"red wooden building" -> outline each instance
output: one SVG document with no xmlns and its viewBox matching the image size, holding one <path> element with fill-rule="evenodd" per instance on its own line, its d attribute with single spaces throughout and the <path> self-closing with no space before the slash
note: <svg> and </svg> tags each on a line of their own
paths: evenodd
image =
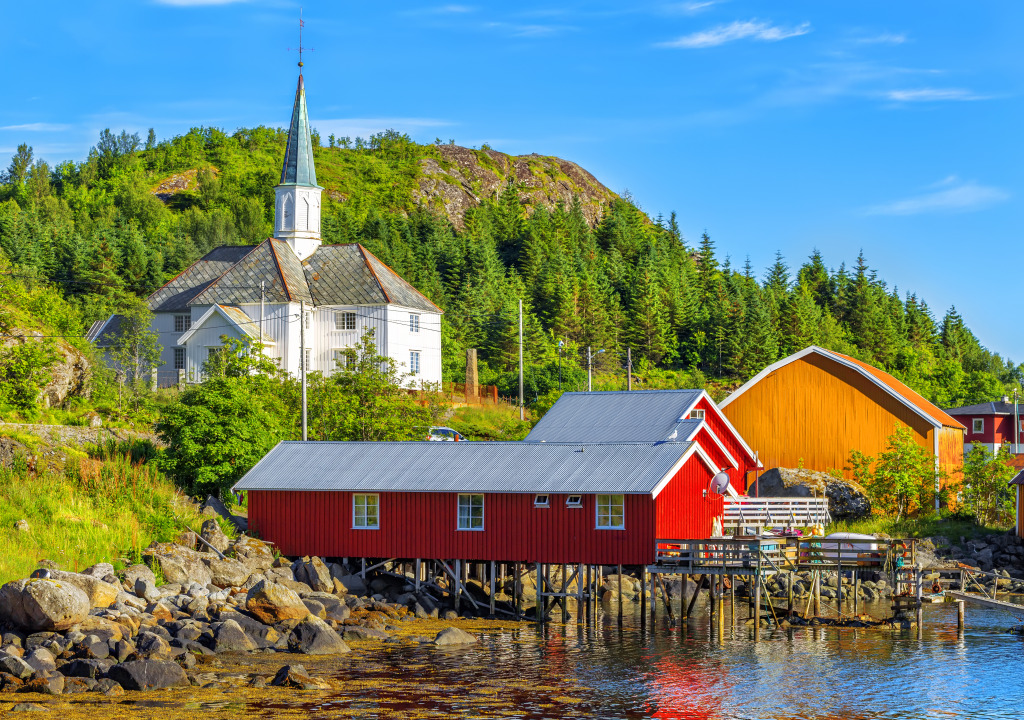
<svg viewBox="0 0 1024 720">
<path fill-rule="evenodd" d="M 1022 409 L 1005 396 L 998 402 L 989 402 L 949 409 L 944 411 L 966 426 L 964 451 L 969 452 L 973 443 L 982 444 L 995 454 L 1002 445 L 1009 443 L 1014 454 L 1021 452 L 1019 444 L 1024 436 L 1024 427 L 1021 419 Z"/>
<path fill-rule="evenodd" d="M 648 390 L 625 392 L 564 393 L 526 438 L 526 442 L 622 442 L 694 441 L 700 444 L 717 468 L 728 472 L 733 488 L 742 495 L 755 479 L 754 475 L 760 465 L 754 452 L 704 390 Z"/>
<path fill-rule="evenodd" d="M 428 442 L 359 443 L 355 442 L 285 442 L 278 445 L 238 482 L 234 489 L 248 491 L 250 528 L 274 543 L 284 555 L 390 558 L 460 558 L 464 560 L 561 564 L 648 564 L 654 561 L 656 538 L 691 539 L 711 537 L 714 519 L 722 516 L 723 497 L 707 491 L 718 466 L 698 442 L 659 441 L 654 443 Z"/>
</svg>

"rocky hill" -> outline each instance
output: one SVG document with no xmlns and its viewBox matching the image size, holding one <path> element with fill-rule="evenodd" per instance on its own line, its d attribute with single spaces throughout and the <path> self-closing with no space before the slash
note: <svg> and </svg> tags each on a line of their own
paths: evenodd
<svg viewBox="0 0 1024 720">
<path fill-rule="evenodd" d="M 603 205 L 617 196 L 591 174 L 575 163 L 555 157 L 535 154 L 514 156 L 488 149 L 476 150 L 456 145 L 438 145 L 436 149 L 441 158 L 425 157 L 419 163 L 422 173 L 418 180 L 418 189 L 413 191 L 413 198 L 420 204 L 443 213 L 455 227 L 462 229 L 465 210 L 479 205 L 482 199 L 495 197 L 512 179 L 519 187 L 520 199 L 529 215 L 539 207 L 553 208 L 560 202 L 569 205 L 578 196 L 586 222 L 593 228 L 601 217 Z"/>
</svg>

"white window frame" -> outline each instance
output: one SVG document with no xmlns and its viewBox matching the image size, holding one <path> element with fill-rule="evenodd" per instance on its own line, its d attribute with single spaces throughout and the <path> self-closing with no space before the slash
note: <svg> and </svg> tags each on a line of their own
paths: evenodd
<svg viewBox="0 0 1024 720">
<path fill-rule="evenodd" d="M 601 530 L 625 530 L 625 503 L 623 494 L 599 494 L 596 496 L 595 509 L 595 528 Z M 618 514 L 619 524 L 612 524 L 616 517 L 615 510 L 616 507 L 620 508 L 620 513 Z M 602 525 L 602 515 L 605 521 Z"/>
<path fill-rule="evenodd" d="M 411 333 L 420 333 L 420 319 L 421 319 L 419 314 L 409 314 L 409 327 Z"/>
<path fill-rule="evenodd" d="M 356 313 L 349 311 L 334 311 L 334 329 L 337 331 L 353 331 L 357 329 L 356 318 Z"/>
<path fill-rule="evenodd" d="M 566 508 L 582 508 L 583 504 L 583 496 L 579 494 L 573 494 L 567 496 L 566 501 Z"/>
<path fill-rule="evenodd" d="M 182 370 L 186 368 L 187 358 L 186 347 L 182 346 L 177 346 L 173 348 L 174 359 L 173 357 L 174 370 Z"/>
<path fill-rule="evenodd" d="M 689 415 L 690 419 L 705 419 L 705 409 L 692 409 Z"/>
<path fill-rule="evenodd" d="M 174 331 L 177 333 L 183 333 L 189 331 L 191 328 L 192 322 L 190 314 L 174 314 Z"/>
<path fill-rule="evenodd" d="M 410 350 L 410 361 L 409 366 L 411 375 L 421 375 L 421 350 Z"/>
<path fill-rule="evenodd" d="M 984 418 L 972 418 L 972 434 L 979 434 L 984 433 Z"/>
<path fill-rule="evenodd" d="M 353 348 L 335 348 L 332 352 L 332 357 L 334 362 L 333 369 L 340 370 L 351 369 L 355 367 L 357 359 L 356 352 Z"/>
<path fill-rule="evenodd" d="M 536 494 L 533 502 L 535 508 L 550 508 L 550 494 Z"/>
<path fill-rule="evenodd" d="M 379 494 L 373 493 L 354 493 L 352 501 L 352 528 L 358 530 L 380 530 L 380 505 Z M 373 498 L 373 504 L 375 519 L 374 525 L 369 523 L 369 514 L 368 510 L 369 506 L 366 501 L 370 498 Z M 362 501 L 362 524 L 360 524 L 360 498 Z"/>
<path fill-rule="evenodd" d="M 457 530 L 462 531 L 485 531 L 485 496 L 481 493 L 459 493 L 457 499 Z M 479 527 L 473 527 L 474 517 L 473 511 L 476 509 L 475 498 L 479 498 Z M 464 498 L 467 514 L 463 514 Z"/>
</svg>

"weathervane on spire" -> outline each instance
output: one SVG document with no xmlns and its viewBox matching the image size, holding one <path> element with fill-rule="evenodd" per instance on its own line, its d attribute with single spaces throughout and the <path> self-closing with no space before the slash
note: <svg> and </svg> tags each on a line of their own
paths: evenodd
<svg viewBox="0 0 1024 720">
<path fill-rule="evenodd" d="M 302 18 L 302 9 L 300 6 L 299 33 L 299 44 L 297 48 L 288 48 L 289 51 L 295 49 L 297 49 L 299 56 L 298 66 L 301 70 L 304 64 L 302 60 L 302 54 L 304 50 L 314 51 L 314 48 L 304 48 L 302 44 L 302 30 L 304 27 L 304 22 Z"/>
</svg>

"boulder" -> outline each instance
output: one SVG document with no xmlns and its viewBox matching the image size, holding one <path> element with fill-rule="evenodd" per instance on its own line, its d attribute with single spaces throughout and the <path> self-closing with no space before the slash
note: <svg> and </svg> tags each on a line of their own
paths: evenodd
<svg viewBox="0 0 1024 720">
<path fill-rule="evenodd" d="M 271 682 L 271 685 L 281 687 L 291 687 L 306 690 L 319 689 L 323 689 L 328 686 L 321 681 L 311 678 L 305 669 L 302 665 L 295 664 L 293 665 L 287 665 L 280 668 Z"/>
<path fill-rule="evenodd" d="M 241 586 L 245 583 L 251 573 L 250 567 L 234 558 L 221 559 L 211 554 L 203 559 L 212 574 L 211 583 L 220 588 Z"/>
<path fill-rule="evenodd" d="M 184 670 L 174 662 L 163 660 L 136 660 L 113 666 L 108 673 L 108 677 L 116 682 L 126 690 L 143 691 L 178 686 L 189 686 L 190 684 Z"/>
<path fill-rule="evenodd" d="M 32 631 L 66 630 L 86 618 L 92 605 L 87 594 L 73 584 L 60 582 L 50 579 L 31 579 L 9 582 L 0 589 L 0 620 L 5 619 L 14 625 Z"/>
<path fill-rule="evenodd" d="M 254 643 L 236 621 L 230 620 L 214 625 L 214 653 L 236 653 L 251 652 L 257 649 Z"/>
<path fill-rule="evenodd" d="M 449 627 L 439 632 L 433 641 L 433 645 L 442 646 L 465 645 L 476 643 L 479 638 L 467 632 L 455 627 Z"/>
<path fill-rule="evenodd" d="M 203 561 L 204 554 L 170 543 L 154 543 L 143 551 L 143 557 L 150 561 L 158 563 L 163 575 L 167 582 L 181 584 L 187 587 L 194 581 L 204 586 L 210 584 L 213 575 Z"/>
<path fill-rule="evenodd" d="M 241 536 L 235 542 L 232 548 L 237 559 L 247 565 L 252 572 L 263 572 L 270 569 L 273 565 L 274 561 L 273 553 L 269 545 L 257 539 L 246 536 Z"/>
<path fill-rule="evenodd" d="M 140 579 L 148 580 L 155 588 L 156 584 L 156 578 L 151 568 L 144 564 L 135 564 L 126 569 L 123 574 L 125 586 L 133 591 L 136 587 L 136 583 Z"/>
<path fill-rule="evenodd" d="M 61 673 L 68 677 L 79 677 L 97 679 L 105 676 L 110 669 L 115 663 L 108 659 L 76 659 L 61 667 Z"/>
<path fill-rule="evenodd" d="M 368 588 L 362 577 L 354 575 L 343 575 L 337 578 L 347 590 L 349 594 L 360 596 L 364 596 L 368 594 Z"/>
<path fill-rule="evenodd" d="M 289 641 L 289 647 L 292 651 L 313 655 L 336 655 L 350 652 L 350 648 L 340 636 L 323 620 L 313 615 L 309 615 L 293 628 Z"/>
<path fill-rule="evenodd" d="M 313 598 L 301 598 L 304 604 L 311 614 L 323 619 L 327 619 L 326 610 L 324 604 Z"/>
<path fill-rule="evenodd" d="M 118 586 L 108 583 L 92 575 L 81 573 L 75 573 L 56 570 L 50 570 L 49 579 L 62 583 L 69 583 L 79 588 L 88 596 L 92 608 L 107 608 L 115 602 L 120 591 Z"/>
<path fill-rule="evenodd" d="M 171 657 L 171 647 L 168 641 L 160 635 L 149 631 L 141 631 L 135 640 L 136 654 L 144 658 L 148 658 L 165 659 Z"/>
<path fill-rule="evenodd" d="M 20 519 L 14 523 L 14 527 L 16 531 L 23 532 L 29 532 L 30 528 L 29 523 L 24 519 Z"/>
<path fill-rule="evenodd" d="M 305 557 L 295 562 L 292 567 L 295 580 L 309 585 L 316 592 L 334 592 L 334 585 L 330 570 L 321 558 L 314 556 L 312 557 Z"/>
<path fill-rule="evenodd" d="M 33 676 L 35 669 L 27 662 L 21 658 L 11 655 L 4 654 L 0 656 L 0 672 L 6 673 L 23 680 Z"/>
<path fill-rule="evenodd" d="M 134 592 L 140 598 L 144 599 L 148 604 L 159 600 L 162 595 L 156 586 L 155 581 L 144 577 L 139 577 L 134 584 Z"/>
<path fill-rule="evenodd" d="M 748 496 L 773 497 L 827 497 L 829 502 L 829 512 L 834 520 L 851 520 L 871 516 L 871 505 L 865 489 L 854 481 L 836 477 L 827 473 L 805 469 L 773 468 L 763 473 L 748 491 Z"/>
<path fill-rule="evenodd" d="M 214 548 L 222 553 L 226 551 L 230 545 L 230 540 L 222 531 L 219 524 L 215 518 L 205 520 L 201 528 L 200 537 L 207 543 Z M 209 551 L 209 546 L 203 546 L 203 550 Z"/>
<path fill-rule="evenodd" d="M 33 703 L 17 703 L 11 707 L 11 712 L 28 712 L 49 711 L 49 708 Z"/>
<path fill-rule="evenodd" d="M 44 675 L 52 672 L 56 670 L 55 658 L 50 652 L 42 648 L 37 648 L 26 655 L 23 659 L 33 670 L 37 675 Z"/>
<path fill-rule="evenodd" d="M 111 575 L 115 575 L 113 564 L 102 562 L 91 566 L 82 571 L 82 574 L 91 576 L 102 580 Z"/>
<path fill-rule="evenodd" d="M 309 611 L 295 592 L 279 584 L 261 581 L 248 592 L 245 604 L 246 609 L 262 622 L 269 625 L 278 623 L 284 620 L 305 618 Z"/>
<path fill-rule="evenodd" d="M 27 682 L 20 688 L 20 692 L 45 694 L 50 695 L 60 695 L 64 692 L 65 686 L 65 677 L 58 673 L 44 674 Z"/>
</svg>

